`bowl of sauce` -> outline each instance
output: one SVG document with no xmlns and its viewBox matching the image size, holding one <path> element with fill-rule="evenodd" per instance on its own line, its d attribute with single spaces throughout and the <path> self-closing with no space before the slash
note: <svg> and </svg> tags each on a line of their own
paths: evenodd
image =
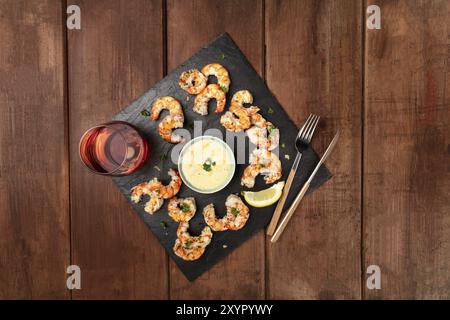
<svg viewBox="0 0 450 320">
<path fill-rule="evenodd" d="M 234 155 L 230 147 L 222 140 L 216 137 L 210 136 L 201 136 L 191 140 L 181 149 L 178 165 L 179 172 L 184 184 L 194 191 L 205 194 L 211 194 L 219 191 L 229 184 L 235 172 L 235 160 Z"/>
</svg>

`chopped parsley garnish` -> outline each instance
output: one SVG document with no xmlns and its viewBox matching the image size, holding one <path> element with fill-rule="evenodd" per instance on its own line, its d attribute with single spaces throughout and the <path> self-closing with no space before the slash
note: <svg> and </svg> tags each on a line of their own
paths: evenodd
<svg viewBox="0 0 450 320">
<path fill-rule="evenodd" d="M 150 117 L 151 114 L 150 111 L 149 111 L 145 109 L 144 108 L 141 112 L 141 115 L 145 117 Z"/>
<path fill-rule="evenodd" d="M 283 148 L 285 148 L 285 143 L 282 143 L 281 146 Z"/>
<path fill-rule="evenodd" d="M 239 213 L 239 210 L 237 208 L 233 208 L 232 207 L 231 212 L 236 218 Z"/>
<path fill-rule="evenodd" d="M 188 248 L 192 245 L 192 241 L 189 241 L 189 240 L 185 242 L 185 247 Z"/>
<path fill-rule="evenodd" d="M 222 85 L 221 87 L 220 85 L 221 90 L 226 93 L 228 92 L 228 88 L 227 87 Z"/>
<path fill-rule="evenodd" d="M 181 211 L 184 212 L 189 212 L 190 210 L 190 206 L 186 203 L 181 203 L 180 206 Z"/>
<path fill-rule="evenodd" d="M 205 170 L 205 171 L 209 172 L 213 169 L 212 168 L 211 164 L 204 163 L 203 166 L 203 170 Z"/>
<path fill-rule="evenodd" d="M 276 133 L 277 132 L 277 128 L 275 127 L 273 127 L 269 129 L 269 135 L 272 135 Z"/>
<path fill-rule="evenodd" d="M 271 114 L 275 113 L 274 112 L 274 109 L 271 107 L 268 108 L 268 113 Z"/>
<path fill-rule="evenodd" d="M 163 221 L 161 221 L 160 224 L 162 228 L 167 229 L 168 225 L 167 226 L 167 222 Z"/>
<path fill-rule="evenodd" d="M 225 59 L 225 56 L 223 52 L 221 52 L 219 56 L 220 59 L 223 60 Z"/>
<path fill-rule="evenodd" d="M 216 165 L 216 164 L 215 160 L 213 163 L 210 159 L 208 159 L 203 163 L 202 167 L 204 168 L 202 169 L 208 172 L 212 171 L 212 167 Z"/>
</svg>

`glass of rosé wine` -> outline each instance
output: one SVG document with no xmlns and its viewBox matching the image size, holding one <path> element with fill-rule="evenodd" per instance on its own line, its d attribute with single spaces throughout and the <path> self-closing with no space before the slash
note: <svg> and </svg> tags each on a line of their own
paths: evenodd
<svg viewBox="0 0 450 320">
<path fill-rule="evenodd" d="M 147 158 L 148 154 L 148 145 L 146 141 L 134 126 L 128 123 L 121 121 L 113 121 L 90 128 L 84 133 L 80 140 L 79 147 L 79 153 L 82 161 L 92 172 L 104 175 L 117 176 L 129 175 L 141 167 Z"/>
</svg>

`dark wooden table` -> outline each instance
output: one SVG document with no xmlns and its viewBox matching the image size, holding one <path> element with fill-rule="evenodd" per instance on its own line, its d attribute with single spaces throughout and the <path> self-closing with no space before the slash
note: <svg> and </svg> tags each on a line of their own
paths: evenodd
<svg viewBox="0 0 450 320">
<path fill-rule="evenodd" d="M 450 79 L 450 2 L 445 0 L 425 1 L 375 1 L 381 8 L 382 30 L 366 30 L 366 7 L 373 1 L 337 0 L 333 1 L 191 0 L 68 0 L 0 0 L 0 298 L 108 299 L 275 298 L 299 299 L 450 298 Z M 271 245 L 262 231 L 196 281 L 188 282 L 109 179 L 89 173 L 78 159 L 77 147 L 80 136 L 90 126 L 109 120 L 111 116 L 144 92 L 198 49 L 224 31 L 229 32 L 294 120 L 300 125 L 311 112 L 320 114 L 324 120 L 319 134 L 314 138 L 314 147 L 321 154 L 338 127 L 342 130 L 341 140 L 327 164 L 335 175 L 331 180 L 304 201 L 278 244 Z M 366 286 L 366 268 L 373 263 L 381 268 L 382 290 L 369 290 Z M 81 30 L 66 30 L 67 4 L 78 4 L 81 9 Z M 81 290 L 66 289 L 66 267 L 72 264 L 81 266 Z"/>
</svg>

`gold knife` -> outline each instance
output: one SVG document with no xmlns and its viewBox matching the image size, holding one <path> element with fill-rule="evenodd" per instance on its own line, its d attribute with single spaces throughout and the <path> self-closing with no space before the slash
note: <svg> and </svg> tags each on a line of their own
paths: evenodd
<svg viewBox="0 0 450 320">
<path fill-rule="evenodd" d="M 295 211 L 309 188 L 311 182 L 321 166 L 330 154 L 336 144 L 340 134 L 339 129 L 336 134 L 323 155 L 316 166 L 314 170 L 306 182 L 288 210 L 287 211 L 283 219 L 273 235 L 270 242 L 274 243 L 278 240 Z"/>
</svg>

